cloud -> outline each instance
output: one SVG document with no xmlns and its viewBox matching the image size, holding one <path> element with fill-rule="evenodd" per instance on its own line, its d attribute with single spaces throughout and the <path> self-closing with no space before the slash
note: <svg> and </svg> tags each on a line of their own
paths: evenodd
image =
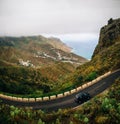
<svg viewBox="0 0 120 124">
<path fill-rule="evenodd" d="M 0 35 L 14 35 L 18 36 L 23 35 L 32 35 L 45 33 L 46 34 L 75 34 L 76 32 L 76 36 L 77 38 L 77 34 L 84 33 L 93 34 L 98 33 L 101 27 L 102 26 L 106 24 L 108 19 L 112 17 L 116 18 L 120 17 L 120 1 L 118 0 L 0 0 Z"/>
<path fill-rule="evenodd" d="M 62 35 L 58 34 L 60 35 L 50 34 L 41 34 L 44 35 L 46 37 L 56 37 L 60 38 L 63 42 L 89 42 L 94 41 L 92 42 L 97 41 L 98 41 L 98 34 L 92 34 L 94 33 L 91 34 L 85 33 L 82 33 L 78 34 L 60 34 Z"/>
</svg>

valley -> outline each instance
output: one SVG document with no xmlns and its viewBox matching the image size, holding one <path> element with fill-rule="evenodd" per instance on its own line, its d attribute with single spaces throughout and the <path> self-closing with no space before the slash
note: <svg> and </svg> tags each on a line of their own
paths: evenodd
<svg viewBox="0 0 120 124">
<path fill-rule="evenodd" d="M 74 84 L 71 83 L 65 83 L 64 81 L 68 76 L 71 72 L 72 74 L 78 66 L 88 62 L 88 60 L 71 52 L 71 48 L 70 48 L 66 45 L 59 39 L 55 38 L 46 38 L 42 36 L 30 36 L 26 37 L 0 37 L 0 82 L 1 80 L 0 86 L 0 90 L 5 93 L 8 93 L 17 95 L 21 95 L 32 96 L 32 97 L 44 95 L 47 93 L 61 92 L 64 89 Z"/>
<path fill-rule="evenodd" d="M 42 109 L 41 105 L 43 105 L 44 110 L 33 110 L 33 108 L 23 108 L 15 107 L 13 100 L 13 105 L 8 105 L 6 101 L 0 101 L 0 121 L 2 122 L 6 121 L 12 123 L 17 122 L 23 123 L 23 122 L 36 124 L 41 123 L 57 124 L 61 123 L 66 124 L 64 123 L 85 124 L 85 123 L 92 124 L 104 124 L 108 123 L 119 124 L 120 120 L 120 93 L 119 95 L 120 87 L 120 71 L 117 72 L 115 71 L 120 69 L 120 60 L 119 62 L 120 54 L 120 18 L 116 19 L 111 18 L 106 25 L 101 28 L 100 33 L 98 45 L 96 47 L 92 57 L 91 61 L 89 61 L 70 52 L 70 48 L 62 47 L 57 47 L 64 44 L 60 42 L 55 46 L 51 43 L 46 42 L 46 38 L 40 36 L 36 37 L 22 37 L 18 38 L 8 37 L 4 37 L 0 38 L 0 91 L 2 94 L 11 95 L 18 97 L 23 97 L 32 98 L 48 96 L 52 95 L 56 95 L 64 92 L 69 91 L 85 84 L 92 81 L 98 77 L 110 71 L 115 73 L 97 82 L 99 83 L 94 85 L 95 89 L 91 86 L 84 90 L 90 92 L 94 97 L 89 101 L 78 107 L 74 109 L 68 107 L 76 107 L 75 102 L 73 104 L 73 100 L 76 94 L 69 96 L 64 97 L 62 102 L 58 99 L 58 103 L 55 103 L 57 100 L 52 100 L 49 107 L 47 101 L 42 103 L 36 103 L 35 109 Z M 53 112 L 48 113 L 45 109 L 52 111 Z M 64 99 L 67 99 L 66 102 Z M 58 39 L 56 43 L 59 41 Z M 101 92 L 101 94 L 97 94 Z"/>
</svg>

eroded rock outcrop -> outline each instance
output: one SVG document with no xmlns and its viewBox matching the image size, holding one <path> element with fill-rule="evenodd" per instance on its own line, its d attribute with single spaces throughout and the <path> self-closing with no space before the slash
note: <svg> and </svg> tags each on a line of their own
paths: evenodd
<svg viewBox="0 0 120 124">
<path fill-rule="evenodd" d="M 116 43 L 117 42 L 119 41 L 117 40 L 120 36 L 120 18 L 118 19 L 113 20 L 112 17 L 109 21 L 108 19 L 108 24 L 101 28 L 100 33 L 99 42 L 94 52 L 93 57 L 105 48 L 110 46 Z"/>
</svg>

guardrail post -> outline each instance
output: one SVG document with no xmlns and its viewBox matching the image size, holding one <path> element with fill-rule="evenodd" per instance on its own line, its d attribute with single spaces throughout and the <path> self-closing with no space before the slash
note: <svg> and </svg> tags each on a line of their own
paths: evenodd
<svg viewBox="0 0 120 124">
<path fill-rule="evenodd" d="M 70 95 L 70 91 L 66 91 L 68 92 L 64 92 L 64 96 Z"/>
<path fill-rule="evenodd" d="M 84 89 L 88 86 L 85 84 L 81 86 L 83 87 L 82 88 Z"/>
<path fill-rule="evenodd" d="M 28 102 L 28 98 L 22 98 L 23 103 L 24 102 Z"/>
<path fill-rule="evenodd" d="M 51 97 L 50 95 L 50 100 L 56 99 L 57 98 L 56 95 L 52 95 Z"/>
<path fill-rule="evenodd" d="M 18 98 L 16 97 L 12 97 L 13 102 L 14 101 L 18 101 Z"/>
<path fill-rule="evenodd" d="M 17 99 L 18 101 L 22 101 L 22 98 L 18 97 Z"/>
<path fill-rule="evenodd" d="M 71 94 L 76 92 L 77 89 L 74 89 L 70 91 L 71 93 Z"/>
<path fill-rule="evenodd" d="M 57 94 L 57 98 L 59 98 L 64 97 L 64 94 L 62 92 L 61 94 Z"/>
<path fill-rule="evenodd" d="M 92 84 L 92 82 L 89 82 L 88 81 L 87 86 L 91 86 Z"/>
<path fill-rule="evenodd" d="M 77 91 L 83 90 L 82 89 L 81 85 L 80 87 L 77 88 Z"/>
<path fill-rule="evenodd" d="M 29 98 L 30 103 L 31 102 L 35 102 L 35 98 Z"/>
<path fill-rule="evenodd" d="M 40 98 L 36 98 L 36 101 L 42 101 L 42 100 L 41 96 Z"/>
<path fill-rule="evenodd" d="M 45 97 L 43 97 L 43 101 L 45 101 L 49 100 L 49 97 L 47 96 Z"/>
</svg>

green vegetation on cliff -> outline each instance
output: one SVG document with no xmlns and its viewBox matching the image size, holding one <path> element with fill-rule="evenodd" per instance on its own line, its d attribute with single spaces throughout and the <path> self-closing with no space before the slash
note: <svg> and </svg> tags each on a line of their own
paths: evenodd
<svg viewBox="0 0 120 124">
<path fill-rule="evenodd" d="M 77 69 L 74 74 L 70 76 L 68 80 L 72 81 L 73 82 L 79 82 L 77 83 L 81 84 L 81 79 L 84 82 L 86 82 L 87 77 L 92 73 L 96 73 L 97 75 L 98 76 L 105 73 L 106 72 L 111 70 L 115 70 L 119 68 L 120 68 L 120 19 L 115 19 L 117 20 L 112 20 L 112 22 L 109 22 L 109 24 L 105 26 L 101 29 L 100 35 L 99 42 L 95 50 L 91 61 L 84 64 L 84 65 L 77 67 Z"/>
</svg>

